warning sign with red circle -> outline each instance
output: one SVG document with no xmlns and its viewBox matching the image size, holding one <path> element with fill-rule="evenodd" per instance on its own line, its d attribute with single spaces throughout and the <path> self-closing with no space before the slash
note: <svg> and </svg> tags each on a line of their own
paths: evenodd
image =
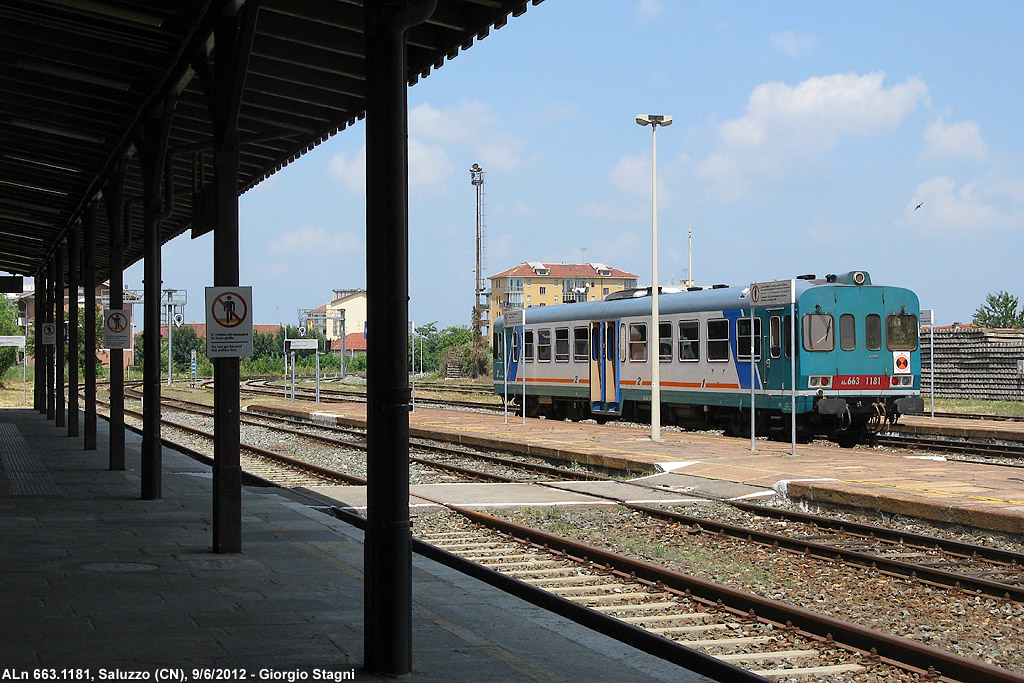
<svg viewBox="0 0 1024 683">
<path fill-rule="evenodd" d="M 54 345 L 56 341 L 56 324 L 54 323 L 49 322 L 41 324 L 42 340 L 42 345 Z"/>
<path fill-rule="evenodd" d="M 251 307 L 252 288 L 248 286 L 236 286 L 232 287 L 206 287 L 207 358 L 252 356 L 253 342 Z"/>
<path fill-rule="evenodd" d="M 131 349 L 130 312 L 125 309 L 107 309 L 103 312 L 104 334 L 103 339 L 104 347 L 108 349 Z"/>
<path fill-rule="evenodd" d="M 895 374 L 911 374 L 910 359 L 910 351 L 893 351 L 893 365 Z"/>
</svg>

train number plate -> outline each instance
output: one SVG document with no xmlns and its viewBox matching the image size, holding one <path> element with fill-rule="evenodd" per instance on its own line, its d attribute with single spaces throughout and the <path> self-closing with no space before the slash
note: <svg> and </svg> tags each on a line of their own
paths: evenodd
<svg viewBox="0 0 1024 683">
<path fill-rule="evenodd" d="M 833 388 L 839 390 L 858 390 L 885 389 L 889 388 L 889 380 L 888 376 L 882 375 L 838 375 L 833 377 Z"/>
</svg>

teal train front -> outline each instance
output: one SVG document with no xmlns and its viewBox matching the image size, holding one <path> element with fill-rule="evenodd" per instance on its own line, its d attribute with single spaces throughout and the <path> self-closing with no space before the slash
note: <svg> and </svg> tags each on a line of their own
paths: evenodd
<svg viewBox="0 0 1024 683">
<path fill-rule="evenodd" d="M 749 287 L 716 286 L 659 294 L 658 352 L 663 423 L 693 428 L 723 428 L 730 434 L 749 434 L 751 395 L 751 341 L 753 345 L 754 400 L 757 432 L 786 440 L 790 439 L 794 367 L 798 439 L 823 434 L 843 443 L 854 443 L 903 415 L 924 410 L 920 395 L 919 302 L 915 293 L 905 288 L 873 285 L 867 271 L 853 271 L 820 279 L 808 275 L 795 279 L 796 344 L 791 343 L 791 305 L 755 306 L 752 319 Z M 504 316 L 494 322 L 494 392 L 504 396 L 520 410 L 524 383 L 526 415 L 556 419 L 649 420 L 651 395 L 650 289 L 625 292 L 613 300 L 526 309 L 524 326 L 506 329 Z"/>
</svg>

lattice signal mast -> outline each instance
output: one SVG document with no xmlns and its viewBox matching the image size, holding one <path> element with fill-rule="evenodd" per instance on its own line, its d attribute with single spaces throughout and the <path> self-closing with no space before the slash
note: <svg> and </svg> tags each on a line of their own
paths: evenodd
<svg viewBox="0 0 1024 683">
<path fill-rule="evenodd" d="M 480 165 L 474 163 L 471 168 L 471 181 L 476 189 L 476 250 L 474 332 L 474 336 L 480 336 L 482 317 L 486 309 L 482 300 L 484 290 L 483 281 L 483 270 L 486 266 L 485 247 L 485 187 L 484 172 Z"/>
</svg>

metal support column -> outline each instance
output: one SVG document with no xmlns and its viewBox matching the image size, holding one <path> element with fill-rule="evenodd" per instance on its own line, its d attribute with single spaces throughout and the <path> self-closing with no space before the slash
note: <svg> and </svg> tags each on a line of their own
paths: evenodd
<svg viewBox="0 0 1024 683">
<path fill-rule="evenodd" d="M 46 345 L 44 354 L 46 385 L 46 411 L 47 419 L 55 419 L 56 409 L 55 370 L 55 343 Z M 56 259 L 51 259 L 47 265 L 48 273 L 43 320 L 48 323 L 55 323 L 56 289 Z"/>
<path fill-rule="evenodd" d="M 367 180 L 367 320 L 375 340 L 374 353 L 368 355 L 367 380 L 367 526 L 365 534 L 364 667 L 368 672 L 399 676 L 412 672 L 411 595 L 411 531 L 409 517 L 409 425 L 410 395 L 408 373 L 408 126 L 406 58 L 406 29 L 430 18 L 437 0 L 422 0 L 413 3 L 377 2 L 364 4 L 367 64 L 366 165 Z"/>
<path fill-rule="evenodd" d="M 141 460 L 141 498 L 149 500 L 162 498 L 162 448 L 160 436 L 161 400 L 160 372 L 161 338 L 160 334 L 161 278 L 161 223 L 164 218 L 161 202 L 160 186 L 166 151 L 168 134 L 174 105 L 168 101 L 162 109 L 161 117 L 152 117 L 145 122 L 139 153 L 143 182 L 144 249 L 144 346 L 143 401 L 143 438 Z M 165 188 L 170 196 L 173 188 Z"/>
<path fill-rule="evenodd" d="M 97 197 L 86 210 L 83 227 L 82 272 L 82 284 L 84 296 L 85 364 L 84 450 L 96 450 L 97 446 L 96 381 L 96 355 L 97 339 L 96 334 L 97 312 L 95 292 L 95 257 Z"/>
<path fill-rule="evenodd" d="M 67 284 L 68 300 L 68 334 L 67 359 L 68 363 L 67 432 L 69 437 L 79 437 L 79 399 L 78 391 L 79 381 L 79 266 L 80 262 L 79 239 L 80 225 L 74 225 L 68 233 L 67 246 L 67 260 L 68 280 Z"/>
<path fill-rule="evenodd" d="M 110 309 L 120 309 L 124 308 L 123 291 L 123 247 L 122 222 L 124 203 L 124 182 L 127 159 L 121 159 L 114 168 L 104 190 L 109 238 L 109 259 Z M 125 470 L 124 390 L 124 350 L 112 348 L 109 352 L 110 365 L 109 424 L 109 469 L 117 471 Z"/>
<path fill-rule="evenodd" d="M 214 32 L 215 65 L 213 71 L 205 57 L 197 60 L 195 67 L 202 81 L 214 130 L 214 173 L 216 212 L 216 224 L 214 230 L 214 285 L 220 287 L 239 285 L 238 171 L 239 167 L 239 143 L 238 118 L 258 9 L 255 3 L 245 5 L 236 15 L 225 15 L 219 19 Z M 214 383 L 213 550 L 218 553 L 241 552 L 241 492 L 239 371 L 240 361 L 238 357 L 213 358 Z"/>
<path fill-rule="evenodd" d="M 42 343 L 42 324 L 45 319 L 44 313 L 45 309 L 45 295 L 46 281 L 44 271 L 41 267 L 34 275 L 34 299 L 33 303 L 34 309 L 34 393 L 34 409 L 43 414 L 46 412 L 45 348 Z"/>
<path fill-rule="evenodd" d="M 65 254 L 66 246 L 62 244 L 57 246 L 55 261 L 55 318 L 56 328 L 55 351 L 55 426 L 62 428 L 66 426 L 65 383 L 65 337 L 66 333 L 64 308 L 66 288 L 64 274 Z"/>
</svg>

